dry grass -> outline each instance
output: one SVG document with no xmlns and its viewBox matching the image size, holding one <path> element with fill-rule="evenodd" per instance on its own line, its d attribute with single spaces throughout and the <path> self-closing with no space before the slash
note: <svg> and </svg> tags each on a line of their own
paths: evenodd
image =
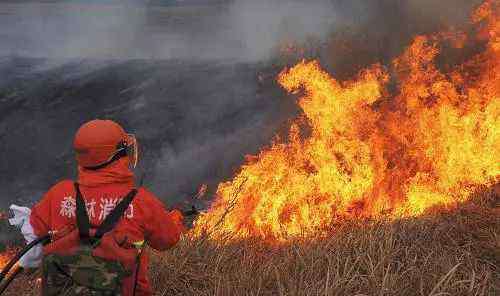
<svg viewBox="0 0 500 296">
<path fill-rule="evenodd" d="M 421 218 L 390 223 L 378 222 L 350 222 L 335 227 L 330 236 L 312 241 L 298 241 L 285 245 L 278 246 L 250 240 L 220 244 L 198 239 L 184 239 L 179 246 L 170 252 L 153 256 L 152 277 L 158 295 L 436 295 L 500 295 L 500 226 L 499 195 L 492 191 L 482 195 L 472 202 L 451 213 L 440 213 Z"/>
<path fill-rule="evenodd" d="M 443 212 L 416 219 L 387 223 L 378 221 L 348 222 L 335 226 L 331 234 L 327 237 L 303 241 L 298 240 L 285 245 L 268 244 L 257 240 L 248 240 L 236 242 L 216 243 L 207 239 L 194 239 L 184 238 L 176 248 L 162 254 L 153 254 L 151 267 L 152 281 L 158 295 L 435 295 L 500 295 L 500 194 L 492 190 L 477 196 L 475 200 L 452 212 Z M 25 277 L 16 281 L 8 295 L 38 295 L 35 281 Z"/>
</svg>

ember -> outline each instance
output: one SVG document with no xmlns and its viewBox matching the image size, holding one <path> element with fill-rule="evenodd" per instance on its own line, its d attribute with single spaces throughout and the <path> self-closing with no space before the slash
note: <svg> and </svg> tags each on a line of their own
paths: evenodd
<svg viewBox="0 0 500 296">
<path fill-rule="evenodd" d="M 291 94 L 300 94 L 299 104 L 304 114 L 291 125 L 287 142 L 278 139 L 256 157 L 250 158 L 233 180 L 219 185 L 216 199 L 211 209 L 197 220 L 195 233 L 207 231 L 216 237 L 230 231 L 236 238 L 249 236 L 281 241 L 294 237 L 316 235 L 329 227 L 332 222 L 348 218 L 396 218 L 423 215 L 430 209 L 451 207 L 466 200 L 478 186 L 492 185 L 500 181 L 500 6 L 497 1 L 486 1 L 472 16 L 473 23 L 478 29 L 478 36 L 467 36 L 462 32 L 437 34 L 432 36 L 418 36 L 402 55 L 394 60 L 388 71 L 379 64 L 361 72 L 357 80 L 345 82 L 337 81 L 324 71 L 317 61 L 304 61 L 292 68 L 284 70 L 278 77 L 279 84 Z M 449 41 L 458 50 L 466 42 L 485 43 L 485 50 L 464 63 L 443 72 L 435 65 L 441 46 Z M 389 91 L 389 82 L 397 86 L 397 91 Z"/>
</svg>

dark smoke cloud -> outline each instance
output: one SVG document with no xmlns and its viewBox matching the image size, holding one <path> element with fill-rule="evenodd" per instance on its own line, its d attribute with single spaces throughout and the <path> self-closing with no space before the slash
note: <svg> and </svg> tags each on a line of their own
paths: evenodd
<svg viewBox="0 0 500 296">
<path fill-rule="evenodd" d="M 453 28 L 466 30 L 470 23 L 470 15 L 474 8 L 482 2 L 482 0 L 445 0 L 441 1 L 421 0 L 400 1 L 396 0 L 374 0 L 370 1 L 362 0 L 336 0 L 334 6 L 341 18 L 336 27 L 331 30 L 328 38 L 321 43 L 319 52 L 316 56 L 320 57 L 323 65 L 338 78 L 343 79 L 351 78 L 360 70 L 374 63 L 389 64 L 394 57 L 399 56 L 402 52 L 411 42 L 416 35 L 429 34 Z"/>
</svg>

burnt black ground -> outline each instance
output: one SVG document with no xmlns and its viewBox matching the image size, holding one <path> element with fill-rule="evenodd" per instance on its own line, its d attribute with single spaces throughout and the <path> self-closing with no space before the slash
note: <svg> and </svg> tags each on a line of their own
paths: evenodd
<svg viewBox="0 0 500 296">
<path fill-rule="evenodd" d="M 74 60 L 68 61 L 9 57 L 0 59 L 0 141 L 0 184 L 1 206 L 5 207 L 10 203 L 29 204 L 40 198 L 42 193 L 58 180 L 75 176 L 74 156 L 71 147 L 74 133 L 81 124 L 93 118 L 106 118 L 118 121 L 129 131 L 137 134 L 141 147 L 141 159 L 137 174 L 146 173 L 145 184 L 164 199 L 175 202 L 193 194 L 201 183 L 207 183 L 213 188 L 219 182 L 230 177 L 243 161 L 245 154 L 254 154 L 271 141 L 273 136 L 296 111 L 295 102 L 284 97 L 284 92 L 274 83 L 277 70 L 257 64 L 143 60 L 123 61 Z M 257 75 L 263 75 L 267 78 L 261 84 Z"/>
</svg>

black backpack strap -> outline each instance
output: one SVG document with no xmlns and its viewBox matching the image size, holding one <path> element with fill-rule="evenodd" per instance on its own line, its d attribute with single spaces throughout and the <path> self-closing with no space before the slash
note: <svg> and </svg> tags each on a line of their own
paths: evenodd
<svg viewBox="0 0 500 296">
<path fill-rule="evenodd" d="M 129 206 L 132 202 L 137 193 L 137 189 L 133 189 L 125 198 L 123 198 L 109 214 L 102 223 L 97 230 L 95 236 L 96 239 L 101 239 L 104 234 L 112 230 L 125 213 Z"/>
<path fill-rule="evenodd" d="M 79 231 L 80 241 L 88 241 L 90 236 L 89 235 L 90 230 L 91 226 L 87 211 L 85 202 L 80 191 L 79 184 L 75 182 L 74 184 L 76 193 L 76 214 L 77 226 Z"/>
</svg>

